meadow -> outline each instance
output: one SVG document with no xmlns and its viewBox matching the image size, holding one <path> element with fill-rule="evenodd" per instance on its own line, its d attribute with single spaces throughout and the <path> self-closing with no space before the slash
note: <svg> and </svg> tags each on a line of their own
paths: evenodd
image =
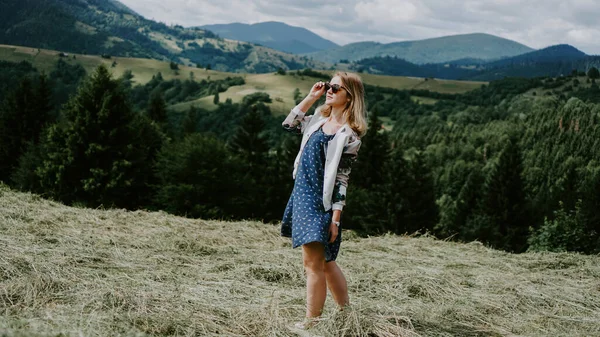
<svg viewBox="0 0 600 337">
<path fill-rule="evenodd" d="M 288 327 L 304 315 L 304 279 L 300 250 L 291 248 L 289 239 L 280 237 L 278 226 L 249 221 L 229 222 L 178 217 L 159 212 L 92 209 L 65 206 L 32 194 L 15 192 L 0 184 L 0 335 L 8 337 L 23 336 L 296 336 Z M 346 229 L 338 262 L 348 278 L 351 306 L 340 313 L 329 294 L 322 320 L 309 333 L 315 336 L 590 336 L 600 334 L 600 256 L 569 253 L 526 253 L 518 255 L 491 249 L 477 242 L 461 243 L 439 240 L 427 235 L 361 237 Z"/>
<path fill-rule="evenodd" d="M 240 102 L 244 96 L 257 92 L 264 92 L 269 94 L 273 101 L 269 105 L 273 114 L 287 114 L 294 103 L 294 91 L 297 87 L 303 95 L 307 94 L 314 83 L 316 79 L 305 76 L 280 75 L 275 73 L 255 74 L 247 74 L 223 72 L 179 65 L 179 70 L 170 69 L 170 63 L 156 60 L 139 58 L 113 57 L 106 59 L 96 55 L 69 54 L 62 59 L 70 63 L 79 63 L 90 73 L 101 64 L 105 65 L 115 77 L 119 77 L 127 70 L 131 70 L 134 76 L 132 81 L 136 84 L 144 84 L 151 80 L 152 76 L 160 72 L 165 80 L 177 79 L 182 80 L 189 79 L 192 73 L 195 80 L 219 80 L 227 77 L 242 76 L 246 80 L 246 85 L 230 87 L 227 91 L 219 94 L 220 102 L 230 98 L 235 103 Z M 375 85 L 403 90 L 408 89 L 418 89 L 444 93 L 462 93 L 476 89 L 487 82 L 476 82 L 377 75 L 369 74 L 360 74 L 366 84 Z M 42 71 L 50 72 L 60 57 L 58 51 L 18 46 L 0 45 L 0 60 L 15 62 L 26 61 L 32 63 L 34 67 Z M 214 97 L 212 95 L 170 106 L 175 111 L 187 111 L 191 105 L 213 111 L 217 106 L 213 103 Z M 433 104 L 436 100 L 418 97 L 414 97 L 424 104 Z M 321 71 L 327 74 L 332 74 L 333 70 Z"/>
</svg>

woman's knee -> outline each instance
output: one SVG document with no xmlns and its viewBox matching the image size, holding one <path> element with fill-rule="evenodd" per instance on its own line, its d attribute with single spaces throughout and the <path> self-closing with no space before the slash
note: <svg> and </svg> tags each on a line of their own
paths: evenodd
<svg viewBox="0 0 600 337">
<path fill-rule="evenodd" d="M 325 261 L 324 250 L 323 245 L 317 242 L 307 244 L 303 245 L 303 262 L 304 266 L 307 271 L 316 272 L 325 272 Z"/>
</svg>

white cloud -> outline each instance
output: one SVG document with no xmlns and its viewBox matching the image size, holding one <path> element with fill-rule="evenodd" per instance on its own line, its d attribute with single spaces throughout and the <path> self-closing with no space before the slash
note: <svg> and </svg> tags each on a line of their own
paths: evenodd
<svg viewBox="0 0 600 337">
<path fill-rule="evenodd" d="M 539 48 L 562 43 L 570 44 L 590 54 L 600 54 L 600 44 L 596 42 L 600 32 L 600 1 L 596 0 L 432 0 L 351 0 L 331 2 L 319 0 L 204 0 L 200 1 L 184 0 L 123 0 L 121 1 L 145 17 L 170 24 L 180 24 L 186 26 L 236 22 L 253 23 L 268 21 L 280 21 L 295 26 L 304 27 L 328 39 L 340 44 L 362 41 L 392 42 L 478 32 L 491 34 L 514 40 L 534 48 Z"/>
</svg>

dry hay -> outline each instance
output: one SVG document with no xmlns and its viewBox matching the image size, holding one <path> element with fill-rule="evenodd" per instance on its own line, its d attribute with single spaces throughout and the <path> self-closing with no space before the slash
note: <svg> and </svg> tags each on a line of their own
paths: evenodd
<svg viewBox="0 0 600 337">
<path fill-rule="evenodd" d="M 300 250 L 292 250 L 288 239 L 280 237 L 278 227 L 249 221 L 229 222 L 187 219 L 159 212 L 89 209 L 64 206 L 33 195 L 14 192 L 0 185 L 0 335 L 7 336 L 239 336 L 294 336 L 288 327 L 303 317 L 305 289 Z M 477 243 L 462 244 L 442 241 L 430 237 L 384 236 L 359 239 L 352 231 L 344 231 L 344 238 L 338 262 L 348 278 L 351 306 L 340 313 L 329 294 L 322 320 L 309 334 L 324 336 L 581 336 L 600 335 L 600 257 L 574 254 L 536 253 L 515 255 L 487 248 Z"/>
</svg>

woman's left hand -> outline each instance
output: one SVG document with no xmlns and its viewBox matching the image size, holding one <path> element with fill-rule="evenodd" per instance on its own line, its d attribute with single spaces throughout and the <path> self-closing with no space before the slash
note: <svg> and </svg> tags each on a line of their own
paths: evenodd
<svg viewBox="0 0 600 337">
<path fill-rule="evenodd" d="M 338 235 L 339 231 L 339 229 L 337 225 L 335 223 L 331 222 L 330 224 L 329 231 L 329 243 L 333 243 L 336 239 Z"/>
</svg>

